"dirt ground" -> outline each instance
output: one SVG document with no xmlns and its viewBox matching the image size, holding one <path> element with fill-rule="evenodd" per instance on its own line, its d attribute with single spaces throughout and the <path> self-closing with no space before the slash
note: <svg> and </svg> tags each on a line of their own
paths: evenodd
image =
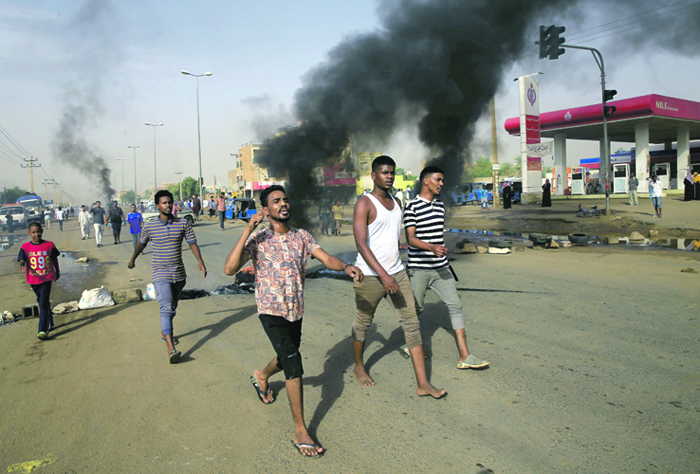
<svg viewBox="0 0 700 474">
<path fill-rule="evenodd" d="M 46 461 L 34 473 L 221 472 L 333 473 L 356 472 L 538 473 L 597 472 L 697 473 L 700 462 L 700 377 L 697 370 L 699 336 L 697 292 L 700 275 L 680 270 L 700 270 L 700 253 L 653 248 L 590 247 L 516 252 L 509 255 L 452 255 L 465 314 L 470 351 L 492 363 L 482 371 L 457 371 L 457 354 L 446 308 L 430 293 L 421 323 L 431 381 L 449 392 L 443 401 L 416 397 L 411 363 L 399 351 L 404 337 L 387 303 L 381 304 L 368 340 L 368 368 L 378 385 L 364 388 L 354 381 L 349 333 L 354 315 L 354 295 L 349 281 L 307 280 L 303 347 L 306 418 L 312 432 L 328 451 L 320 460 L 303 459 L 289 443 L 294 431 L 281 376 L 271 384 L 278 401 L 269 407 L 259 402 L 247 377 L 271 358 L 272 350 L 257 319 L 254 295 L 214 296 L 181 302 L 174 325 L 183 356 L 179 365 L 168 364 L 165 346 L 160 340 L 157 302 L 150 301 L 55 316 L 58 325 L 49 341 L 36 340 L 36 318 L 0 326 L 0 465 L 8 468 L 21 462 Z M 129 243 L 95 248 L 94 240 L 80 241 L 75 218 L 59 233 L 54 225 L 44 236 L 70 255 L 63 264 L 66 280 L 56 285 L 53 301 L 105 283 L 111 289 L 144 287 L 150 280 L 150 255 L 141 256 L 132 272 L 125 267 L 132 250 Z M 241 233 L 240 223 L 220 233 L 216 224 L 204 221 L 195 228 L 210 275 L 205 281 L 197 274 L 195 259 L 185 251 L 189 288 L 211 288 L 233 282 L 222 274 L 223 260 Z M 456 228 L 460 219 L 495 230 L 496 223 L 516 233 L 552 220 L 552 212 L 568 215 L 570 202 L 555 201 L 552 210 L 515 206 L 512 212 L 459 209 L 447 224 Z M 36 299 L 15 266 L 18 246 L 0 254 L 0 309 L 15 309 Z M 668 204 L 668 229 L 634 208 L 628 219 L 641 221 L 627 229 L 642 231 L 645 220 L 668 236 L 679 227 L 691 237 L 700 203 Z M 328 252 L 349 260 L 355 251 L 348 227 L 344 236 L 319 239 Z M 73 270 L 69 257 L 89 256 L 89 269 Z M 572 230 L 557 219 L 549 233 Z"/>
</svg>

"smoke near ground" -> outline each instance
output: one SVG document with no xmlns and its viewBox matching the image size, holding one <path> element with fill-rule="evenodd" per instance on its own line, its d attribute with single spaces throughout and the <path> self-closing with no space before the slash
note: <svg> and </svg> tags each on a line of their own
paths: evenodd
<svg viewBox="0 0 700 474">
<path fill-rule="evenodd" d="M 85 137 L 89 128 L 97 125 L 103 113 L 101 102 L 104 87 L 103 82 L 111 69 L 115 68 L 120 57 L 113 34 L 117 25 L 113 16 L 113 8 L 109 0 L 87 0 L 81 7 L 70 25 L 67 33 L 70 48 L 76 55 L 76 80 L 65 91 L 62 117 L 52 143 L 54 153 L 60 162 L 70 166 L 87 178 L 88 185 L 95 187 L 105 201 L 111 200 L 116 193 L 111 184 L 110 177 L 111 171 L 105 159 L 95 145 L 90 144 Z"/>
<path fill-rule="evenodd" d="M 269 151 L 263 159 L 275 175 L 289 174 L 289 194 L 295 203 L 318 194 L 309 175 L 310 169 L 338 155 L 352 137 L 354 143 L 383 142 L 406 124 L 406 116 L 418 117 L 416 133 L 430 154 L 421 159 L 445 169 L 447 189 L 459 182 L 464 163 L 469 160 L 475 125 L 496 93 L 504 73 L 523 57 L 525 51 L 531 54 L 541 24 L 552 24 L 565 18 L 581 18 L 580 8 L 614 8 L 618 15 L 634 15 L 642 2 L 650 9 L 658 8 L 650 2 L 625 1 L 590 3 L 555 0 L 522 1 L 460 0 L 404 0 L 383 3 L 379 10 L 383 21 L 383 30 L 347 39 L 330 51 L 328 60 L 308 73 L 295 97 L 296 118 L 306 122 L 302 127 L 267 140 Z M 657 35 L 669 46 L 678 35 L 669 28 L 663 34 L 646 30 L 646 41 L 652 43 Z M 688 19 L 678 19 L 689 26 L 698 24 Z M 402 166 L 402 156 L 395 156 L 398 166 Z"/>
</svg>

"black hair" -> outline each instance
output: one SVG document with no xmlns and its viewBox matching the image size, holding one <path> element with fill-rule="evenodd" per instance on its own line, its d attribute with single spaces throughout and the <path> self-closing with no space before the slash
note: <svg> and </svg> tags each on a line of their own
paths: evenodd
<svg viewBox="0 0 700 474">
<path fill-rule="evenodd" d="M 444 175 L 444 171 L 440 168 L 436 166 L 428 166 L 421 171 L 419 181 L 420 179 L 421 185 L 422 183 L 424 178 L 429 177 L 433 174 L 438 173 L 440 173 Z"/>
<path fill-rule="evenodd" d="M 33 222 L 29 224 L 27 228 L 28 228 L 28 232 L 32 227 L 37 227 L 42 230 L 44 230 L 43 229 L 42 225 L 38 222 Z"/>
<path fill-rule="evenodd" d="M 386 165 L 396 167 L 396 163 L 390 156 L 386 155 L 380 155 L 373 160 L 372 165 L 372 173 L 376 172 L 381 166 Z"/>
<path fill-rule="evenodd" d="M 285 188 L 280 185 L 272 185 L 261 192 L 260 196 L 260 200 L 262 207 L 268 207 L 268 198 L 271 193 L 275 191 L 280 191 L 286 194 Z"/>
<path fill-rule="evenodd" d="M 174 202 L 174 199 L 172 193 L 167 190 L 160 190 L 155 194 L 154 199 L 156 205 L 160 204 L 160 198 L 163 197 L 170 197 Z"/>
</svg>

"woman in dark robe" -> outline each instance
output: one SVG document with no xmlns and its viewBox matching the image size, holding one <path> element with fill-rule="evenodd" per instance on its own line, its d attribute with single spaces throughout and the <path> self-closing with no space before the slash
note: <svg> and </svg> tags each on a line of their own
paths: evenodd
<svg viewBox="0 0 700 474">
<path fill-rule="evenodd" d="M 551 207 L 551 185 L 549 181 L 549 179 L 546 179 L 545 183 L 542 187 L 543 191 L 542 198 L 542 207 Z"/>
<path fill-rule="evenodd" d="M 510 209 L 511 207 L 512 189 L 509 183 L 506 181 L 503 185 L 503 208 L 506 209 Z"/>
<path fill-rule="evenodd" d="M 684 201 L 692 201 L 694 197 L 694 182 L 693 177 L 690 170 L 688 168 L 684 181 L 685 192 L 684 195 Z"/>
</svg>

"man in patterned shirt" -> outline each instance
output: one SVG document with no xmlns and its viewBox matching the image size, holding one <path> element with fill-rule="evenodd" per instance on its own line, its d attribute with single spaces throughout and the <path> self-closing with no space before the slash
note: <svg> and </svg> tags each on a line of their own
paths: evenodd
<svg viewBox="0 0 700 474">
<path fill-rule="evenodd" d="M 172 321 L 175 316 L 180 294 L 186 283 L 186 274 L 182 258 L 182 242 L 184 238 L 198 262 L 199 270 L 206 279 L 207 271 L 200 252 L 194 232 L 186 219 L 173 217 L 173 195 L 164 189 L 156 193 L 154 200 L 159 211 L 159 217 L 145 223 L 142 228 L 140 240 L 135 249 L 132 257 L 128 263 L 128 268 L 134 268 L 136 259 L 150 240 L 153 244 L 152 265 L 152 278 L 156 294 L 156 298 L 160 306 L 160 314 L 162 333 L 162 339 L 166 342 L 170 363 L 175 365 L 182 354 L 173 347 L 179 342 L 173 336 L 173 326 Z"/>
<path fill-rule="evenodd" d="M 307 257 L 313 256 L 331 270 L 344 271 L 357 282 L 363 280 L 363 274 L 358 268 L 326 253 L 318 244 L 309 232 L 289 226 L 290 204 L 283 186 L 274 185 L 262 191 L 260 197 L 262 211 L 251 218 L 242 235 L 227 258 L 223 272 L 232 276 L 251 258 L 255 271 L 255 291 L 260 321 L 277 355 L 261 370 L 256 370 L 250 378 L 260 400 L 263 404 L 272 404 L 275 400 L 268 382 L 269 377 L 284 370 L 286 389 L 295 425 L 295 436 L 292 443 L 303 456 L 318 457 L 325 453 L 324 449 L 310 437 L 305 424 L 303 409 L 302 359 L 299 351 L 304 304 L 303 295 Z M 271 225 L 265 229 L 254 231 L 266 216 Z"/>
<path fill-rule="evenodd" d="M 457 369 L 473 369 L 486 367 L 490 363 L 469 353 L 467 345 L 462 307 L 453 276 L 446 257 L 449 251 L 445 245 L 444 236 L 445 206 L 438 198 L 444 183 L 443 170 L 434 166 L 428 166 L 420 173 L 421 193 L 406 205 L 404 213 L 404 223 L 406 239 L 409 245 L 408 258 L 408 273 L 415 299 L 417 313 L 420 316 L 424 308 L 424 300 L 428 289 L 432 290 L 447 307 L 455 335 L 459 356 Z"/>
</svg>

